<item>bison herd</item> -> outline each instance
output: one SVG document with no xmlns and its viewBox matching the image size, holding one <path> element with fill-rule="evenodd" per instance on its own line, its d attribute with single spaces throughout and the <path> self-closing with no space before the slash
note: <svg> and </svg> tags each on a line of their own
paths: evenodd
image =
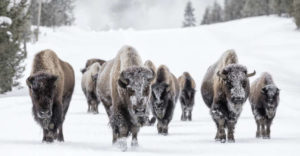
<svg viewBox="0 0 300 156">
<path fill-rule="evenodd" d="M 130 46 L 124 46 L 120 50 L 115 58 L 107 61 L 99 59 L 91 59 L 87 61 L 85 68 L 81 70 L 82 74 L 82 79 L 81 84 L 83 93 L 86 97 L 88 106 L 88 112 L 98 114 L 98 103 L 102 103 L 106 111 L 112 131 L 112 142 L 117 145 L 124 152 L 127 148 L 127 143 L 126 139 L 131 135 L 132 137 L 131 146 L 138 146 L 138 133 L 141 127 L 146 126 L 152 126 L 157 120 L 157 130 L 160 135 L 168 135 L 169 131 L 169 125 L 172 120 L 177 101 L 180 101 L 182 110 L 181 121 L 192 121 L 192 113 L 195 101 L 196 84 L 190 73 L 184 72 L 178 79 L 166 65 L 161 65 L 156 68 L 153 62 L 148 60 L 143 64 L 142 59 L 136 50 Z M 272 121 L 275 116 L 277 107 L 279 102 L 279 90 L 269 73 L 264 73 L 249 86 L 249 77 L 255 76 L 255 71 L 251 73 L 248 72 L 246 67 L 238 63 L 238 58 L 234 50 L 227 50 L 220 58 L 217 62 L 209 67 L 203 79 L 201 90 L 202 97 L 209 110 L 217 129 L 215 140 L 223 143 L 227 141 L 234 142 L 234 134 L 235 126 L 242 111 L 243 105 L 249 97 L 252 110 L 257 126 L 256 137 L 270 138 L 270 128 Z M 34 118 L 43 130 L 43 142 L 64 141 L 63 132 L 63 124 L 73 93 L 75 82 L 73 69 L 70 64 L 59 59 L 57 55 L 51 50 L 44 50 L 35 55 L 31 73 L 27 80 L 29 91 L 33 106 L 32 110 Z"/>
</svg>

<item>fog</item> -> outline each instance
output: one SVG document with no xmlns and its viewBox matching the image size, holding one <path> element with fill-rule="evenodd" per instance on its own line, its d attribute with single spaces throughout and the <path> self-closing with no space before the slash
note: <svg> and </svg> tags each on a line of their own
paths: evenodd
<svg viewBox="0 0 300 156">
<path fill-rule="evenodd" d="M 76 19 L 75 24 L 81 27 L 88 28 L 94 30 L 122 29 L 126 29 L 130 28 L 139 30 L 148 29 L 157 29 L 176 28 L 182 26 L 183 17 L 184 13 L 184 9 L 188 0 L 76 0 L 75 5 L 75 15 Z M 216 0 L 191 0 L 192 4 L 195 9 L 195 16 L 198 24 L 200 23 L 206 6 L 211 4 Z M 221 2 L 223 0 L 217 0 Z"/>
</svg>

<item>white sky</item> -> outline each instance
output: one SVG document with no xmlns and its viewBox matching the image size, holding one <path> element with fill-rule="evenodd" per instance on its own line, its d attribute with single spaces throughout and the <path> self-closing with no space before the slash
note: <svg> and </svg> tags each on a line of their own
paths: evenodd
<svg viewBox="0 0 300 156">
<path fill-rule="evenodd" d="M 94 30 L 100 30 L 113 28 L 114 29 L 124 28 L 143 29 L 157 29 L 172 28 L 181 27 L 182 25 L 184 10 L 186 4 L 188 0 L 76 0 L 75 14 L 76 20 L 76 25 L 83 27 L 90 28 Z M 191 0 L 195 9 L 195 14 L 198 25 L 201 22 L 202 16 L 206 6 L 213 3 L 215 0 Z M 216 0 L 222 2 L 224 0 Z"/>
</svg>

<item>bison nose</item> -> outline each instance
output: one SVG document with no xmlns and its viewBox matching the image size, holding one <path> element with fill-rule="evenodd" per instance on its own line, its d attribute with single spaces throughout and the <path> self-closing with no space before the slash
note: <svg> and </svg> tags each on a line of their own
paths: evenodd
<svg viewBox="0 0 300 156">
<path fill-rule="evenodd" d="M 243 103 L 244 102 L 244 98 L 242 97 L 232 97 L 231 100 L 233 103 Z"/>
<path fill-rule="evenodd" d="M 38 112 L 38 116 L 41 118 L 47 118 L 51 116 L 51 112 L 48 110 L 42 110 Z"/>
</svg>

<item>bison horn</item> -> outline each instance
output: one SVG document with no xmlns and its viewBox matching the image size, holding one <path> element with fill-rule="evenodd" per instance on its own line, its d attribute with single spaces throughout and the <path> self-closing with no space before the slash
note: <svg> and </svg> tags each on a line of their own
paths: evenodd
<svg viewBox="0 0 300 156">
<path fill-rule="evenodd" d="M 227 77 L 223 74 L 220 74 L 220 70 L 219 72 L 218 70 L 217 75 L 218 76 L 224 79 Z"/>
<path fill-rule="evenodd" d="M 251 77 L 255 75 L 256 73 L 255 69 L 254 72 L 246 75 L 248 76 L 246 77 Z"/>
</svg>

